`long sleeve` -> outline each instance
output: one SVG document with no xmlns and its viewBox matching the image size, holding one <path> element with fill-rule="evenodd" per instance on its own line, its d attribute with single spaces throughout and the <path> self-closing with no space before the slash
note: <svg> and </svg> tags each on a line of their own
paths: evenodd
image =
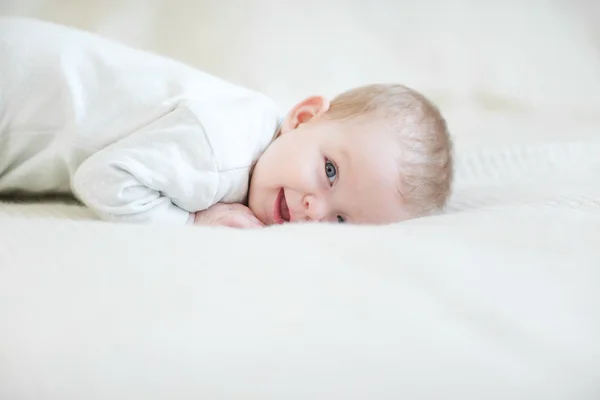
<svg viewBox="0 0 600 400">
<path fill-rule="evenodd" d="M 218 202 L 243 202 L 247 195 L 251 167 L 271 142 L 276 132 L 280 113 L 275 103 L 262 94 L 228 82 L 175 60 L 129 47 L 87 32 L 47 22 L 17 18 L 0 18 L 0 104 L 0 142 L 0 192 L 63 193 L 70 191 L 102 219 L 112 221 L 183 224 L 190 219 L 190 213 L 205 209 Z"/>
<path fill-rule="evenodd" d="M 111 145 L 95 153 L 82 163 L 75 173 L 72 184 L 75 195 L 103 220 L 144 223 L 163 223 L 183 225 L 190 221 L 190 212 L 208 208 L 220 199 L 216 198 L 219 191 L 219 175 L 210 144 L 201 126 L 192 114 L 183 109 L 176 109 L 157 121 L 133 133 Z"/>
</svg>

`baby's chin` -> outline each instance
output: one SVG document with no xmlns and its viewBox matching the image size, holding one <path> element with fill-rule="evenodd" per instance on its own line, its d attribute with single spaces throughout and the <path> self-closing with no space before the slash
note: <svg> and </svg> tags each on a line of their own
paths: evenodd
<svg viewBox="0 0 600 400">
<path fill-rule="evenodd" d="M 272 222 L 267 218 L 265 218 L 265 215 L 261 214 L 259 211 L 249 207 L 252 212 L 257 219 L 265 225 L 267 226 L 272 225 Z"/>
<path fill-rule="evenodd" d="M 259 221 L 266 225 L 271 225 L 271 223 L 266 217 L 258 205 L 255 196 L 252 195 L 252 193 L 249 193 L 247 203 L 247 205 L 250 210 Z"/>
</svg>

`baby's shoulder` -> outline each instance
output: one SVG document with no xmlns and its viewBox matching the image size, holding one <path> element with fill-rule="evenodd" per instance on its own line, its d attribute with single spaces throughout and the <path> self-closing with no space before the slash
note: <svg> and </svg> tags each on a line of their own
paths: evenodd
<svg viewBox="0 0 600 400">
<path fill-rule="evenodd" d="M 272 100 L 260 93 L 240 87 L 234 86 L 221 91 L 211 93 L 198 91 L 198 95 L 192 97 L 182 105 L 198 122 L 202 128 L 216 160 L 219 170 L 224 171 L 249 167 L 253 164 L 272 141 L 277 130 L 281 114 L 279 109 Z"/>
</svg>

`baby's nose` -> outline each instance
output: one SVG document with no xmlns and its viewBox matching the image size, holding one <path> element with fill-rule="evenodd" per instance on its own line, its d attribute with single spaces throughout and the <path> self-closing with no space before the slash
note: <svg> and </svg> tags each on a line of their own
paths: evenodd
<svg viewBox="0 0 600 400">
<path fill-rule="evenodd" d="M 328 215 L 328 208 L 326 200 L 320 196 L 310 195 L 306 195 L 303 199 L 303 204 L 306 216 L 310 220 L 314 221 L 318 221 L 325 220 Z"/>
</svg>

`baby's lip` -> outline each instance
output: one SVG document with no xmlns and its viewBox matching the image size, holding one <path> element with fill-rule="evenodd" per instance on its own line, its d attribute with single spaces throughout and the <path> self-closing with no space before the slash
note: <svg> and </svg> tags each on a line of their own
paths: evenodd
<svg viewBox="0 0 600 400">
<path fill-rule="evenodd" d="M 292 218 L 291 217 L 291 213 L 288 206 L 287 201 L 284 190 L 282 190 L 283 195 L 282 195 L 280 203 L 280 213 L 282 218 L 284 222 L 291 222 Z"/>
<path fill-rule="evenodd" d="M 291 217 L 288 206 L 286 201 L 285 194 L 283 188 L 279 190 L 275 200 L 273 207 L 273 219 L 275 224 L 282 224 L 290 221 Z"/>
<path fill-rule="evenodd" d="M 282 196 L 284 195 L 283 190 L 284 189 L 280 189 L 275 198 L 275 200 L 273 206 L 273 220 L 275 224 L 281 224 L 284 222 L 282 217 L 281 214 L 281 205 Z"/>
</svg>

